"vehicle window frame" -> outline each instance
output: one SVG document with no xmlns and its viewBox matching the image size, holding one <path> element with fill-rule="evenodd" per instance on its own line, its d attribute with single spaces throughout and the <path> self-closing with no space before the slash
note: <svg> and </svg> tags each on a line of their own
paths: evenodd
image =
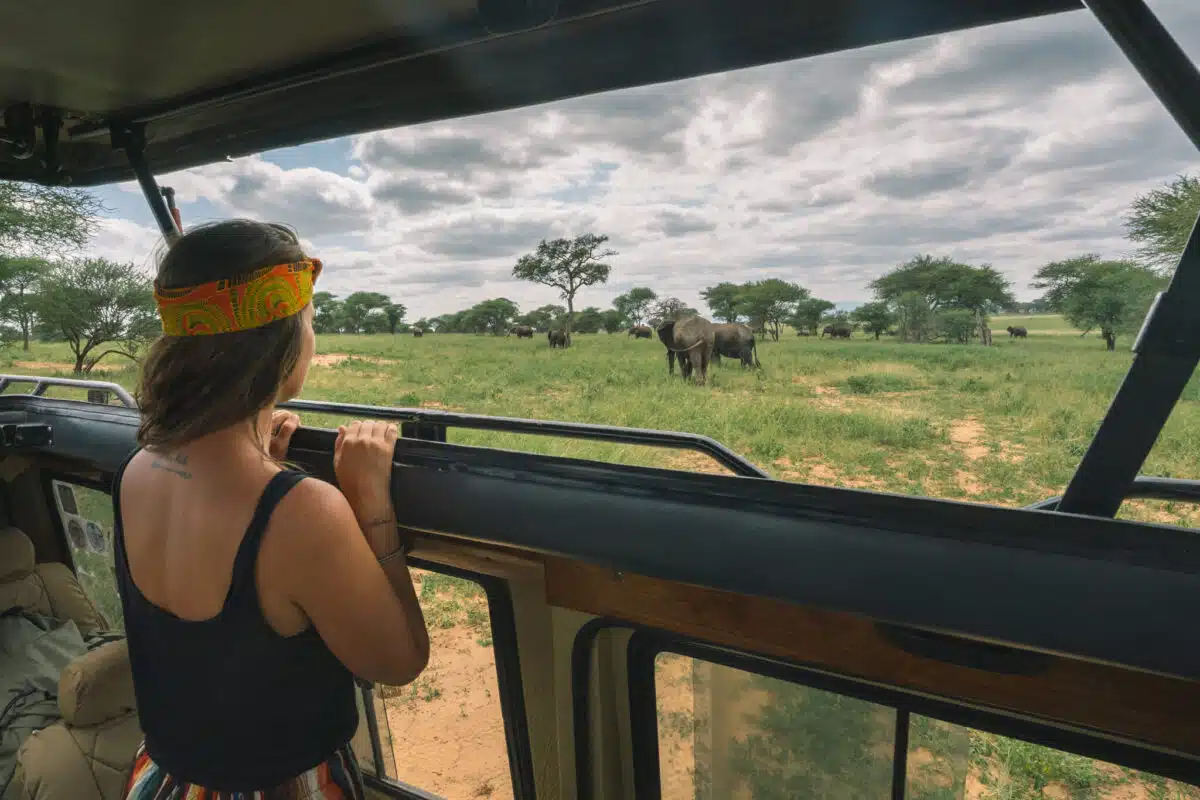
<svg viewBox="0 0 1200 800">
<path fill-rule="evenodd" d="M 662 799 L 655 676 L 655 660 L 660 653 L 673 654 L 874 703 L 896 710 L 891 799 L 905 800 L 911 717 L 915 715 L 1014 739 L 1200 786 L 1200 760 L 1194 760 L 1071 728 L 1007 713 L 1001 710 L 967 705 L 867 682 L 764 655 L 710 645 L 702 641 L 651 628 L 637 627 L 627 645 L 627 678 L 635 794 L 638 800 L 658 800 Z"/>
<path fill-rule="evenodd" d="M 483 589 L 487 603 L 496 672 L 498 693 L 514 800 L 536 800 L 536 789 L 520 665 L 514 610 L 507 580 L 491 575 L 424 559 L 414 556 L 407 559 L 409 567 L 474 582 Z M 382 763 L 376 762 L 369 771 L 363 764 L 364 782 L 371 788 L 391 796 L 411 800 L 444 800 L 440 796 L 414 785 L 387 776 Z M 372 750 L 377 760 L 381 751 L 379 719 L 368 722 Z M 367 704 L 364 696 L 364 713 L 374 718 L 374 704 Z"/>
</svg>

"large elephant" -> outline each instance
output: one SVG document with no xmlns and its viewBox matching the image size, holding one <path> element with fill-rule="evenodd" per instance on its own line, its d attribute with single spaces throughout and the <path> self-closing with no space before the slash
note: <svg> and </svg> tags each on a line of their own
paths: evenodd
<svg viewBox="0 0 1200 800">
<path fill-rule="evenodd" d="M 674 374 L 674 361 L 678 356 L 681 374 L 685 380 L 692 377 L 693 372 L 697 372 L 697 382 L 702 385 L 706 382 L 708 365 L 713 353 L 715 340 L 714 325 L 708 320 L 698 316 L 689 316 L 682 319 L 664 321 L 657 329 L 658 336 L 667 349 L 667 355 L 669 374 Z"/>
<path fill-rule="evenodd" d="M 533 338 L 534 330 L 531 326 L 525 325 L 518 325 L 511 328 L 511 333 L 515 334 L 518 338 Z"/>
<path fill-rule="evenodd" d="M 834 323 L 826 326 L 822 331 L 820 338 L 824 338 L 827 334 L 832 338 L 843 338 L 850 339 L 853 328 L 849 324 L 838 322 Z"/>
<path fill-rule="evenodd" d="M 639 339 L 644 338 L 648 339 L 652 337 L 653 333 L 652 329 L 648 326 L 644 325 L 635 325 L 630 328 L 628 332 L 628 336 L 634 336 Z"/>
<path fill-rule="evenodd" d="M 713 362 L 719 366 L 721 356 L 739 359 L 743 367 L 762 367 L 757 358 L 756 347 L 756 340 L 752 329 L 741 323 L 713 324 L 714 338 Z"/>
<path fill-rule="evenodd" d="M 569 344 L 569 337 L 565 330 L 552 330 L 548 332 L 548 340 L 551 348 L 559 347 L 566 348 Z"/>
</svg>

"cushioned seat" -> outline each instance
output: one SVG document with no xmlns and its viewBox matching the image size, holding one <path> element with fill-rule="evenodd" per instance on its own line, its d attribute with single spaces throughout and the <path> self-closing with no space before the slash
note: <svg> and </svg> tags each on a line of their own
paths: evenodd
<svg viewBox="0 0 1200 800">
<path fill-rule="evenodd" d="M 108 800 L 121 797 L 142 734 L 137 719 L 128 653 L 124 639 L 105 643 L 70 662 L 61 672 L 58 684 L 58 704 L 62 719 L 30 734 L 18 749 L 16 769 L 4 797 L 44 800 Z M 35 564 L 34 546 L 27 536 L 17 528 L 0 529 L 0 611 L 16 608 L 73 622 L 84 636 L 105 631 L 109 625 L 66 565 L 55 563 Z"/>
</svg>

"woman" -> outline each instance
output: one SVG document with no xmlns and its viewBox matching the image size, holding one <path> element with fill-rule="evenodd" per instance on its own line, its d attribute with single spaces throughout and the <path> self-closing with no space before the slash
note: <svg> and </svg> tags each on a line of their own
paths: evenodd
<svg viewBox="0 0 1200 800">
<path fill-rule="evenodd" d="M 399 536 L 389 493 L 395 427 L 370 421 L 339 427 L 333 464 L 340 489 L 281 465 L 299 419 L 273 406 L 299 395 L 315 348 L 311 296 L 321 263 L 305 256 L 294 233 L 281 226 L 238 220 L 196 227 L 172 244 L 161 262 L 154 288 L 164 333 L 148 354 L 139 387 L 139 448 L 118 471 L 114 480 L 115 562 L 143 737 L 127 792 L 127 798 L 361 798 L 362 780 L 348 743 L 358 726 L 354 676 L 395 686 L 410 683 L 428 663 L 428 635 L 405 559 L 406 543 Z"/>
</svg>

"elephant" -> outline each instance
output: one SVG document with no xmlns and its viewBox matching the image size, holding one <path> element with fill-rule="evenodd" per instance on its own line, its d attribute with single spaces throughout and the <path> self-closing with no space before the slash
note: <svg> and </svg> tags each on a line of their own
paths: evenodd
<svg viewBox="0 0 1200 800">
<path fill-rule="evenodd" d="M 412 331 L 414 337 L 421 338 L 424 334 L 423 330 L 417 328 Z"/>
<path fill-rule="evenodd" d="M 1022 326 L 1008 326 L 1006 329 L 1012 339 L 1014 337 L 1019 338 L 1027 338 L 1028 333 L 1026 328 Z"/>
<path fill-rule="evenodd" d="M 825 326 L 823 330 L 820 338 L 824 338 L 827 334 L 832 338 L 844 338 L 848 339 L 851 337 L 852 329 L 849 325 L 842 323 L 836 323 Z"/>
<path fill-rule="evenodd" d="M 653 332 L 649 326 L 643 325 L 635 325 L 630 328 L 627 335 L 634 336 L 639 339 L 645 338 L 646 339 L 652 338 Z"/>
<path fill-rule="evenodd" d="M 549 343 L 551 348 L 559 347 L 566 348 L 570 343 L 569 335 L 563 330 L 552 330 L 547 333 Z"/>
<path fill-rule="evenodd" d="M 757 357 L 756 340 L 752 329 L 743 324 L 737 323 L 713 324 L 714 338 L 713 362 L 719 366 L 721 357 L 739 358 L 743 367 L 761 367 Z"/>
<path fill-rule="evenodd" d="M 667 349 L 667 355 L 669 374 L 674 375 L 674 360 L 678 357 L 682 376 L 685 380 L 692 377 L 693 372 L 697 372 L 697 382 L 701 385 L 706 383 L 708 365 L 714 351 L 715 340 L 714 325 L 707 319 L 697 316 L 689 316 L 678 320 L 668 320 L 661 323 L 657 329 L 658 336 Z"/>
<path fill-rule="evenodd" d="M 511 333 L 515 334 L 518 338 L 533 338 L 534 334 L 534 330 L 531 326 L 523 325 L 518 325 L 511 328 Z"/>
</svg>

